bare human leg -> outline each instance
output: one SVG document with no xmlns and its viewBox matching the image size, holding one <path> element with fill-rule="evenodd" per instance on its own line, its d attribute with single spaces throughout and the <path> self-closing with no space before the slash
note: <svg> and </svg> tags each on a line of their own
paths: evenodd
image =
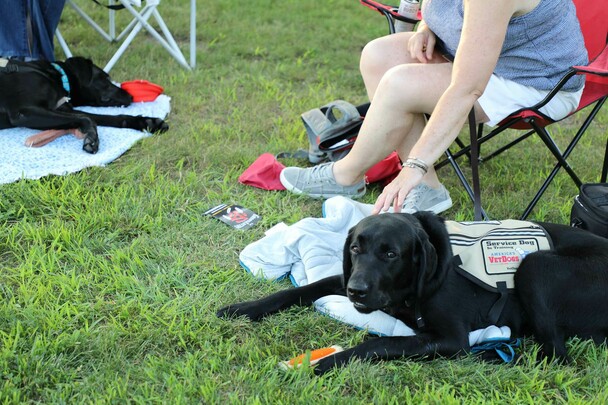
<svg viewBox="0 0 608 405">
<path fill-rule="evenodd" d="M 425 125 L 424 113 L 431 113 L 438 100 L 450 83 L 452 65 L 436 52 L 428 63 L 423 63 L 411 57 L 407 49 L 407 42 L 412 33 L 402 33 L 376 39 L 367 45 L 362 54 L 360 67 L 369 97 L 372 103 L 352 151 L 344 158 L 334 164 L 333 173 L 338 184 L 350 185 L 358 182 L 369 168 L 396 149 L 403 160 L 418 139 Z M 435 187 L 439 184 L 435 171 L 431 168 L 423 180 L 431 187 Z"/>
</svg>

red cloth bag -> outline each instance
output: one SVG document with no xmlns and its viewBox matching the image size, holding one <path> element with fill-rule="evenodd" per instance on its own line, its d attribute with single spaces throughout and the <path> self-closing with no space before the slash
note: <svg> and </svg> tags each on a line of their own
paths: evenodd
<svg viewBox="0 0 608 405">
<path fill-rule="evenodd" d="M 402 168 L 401 161 L 397 153 L 393 152 L 368 170 L 365 176 L 368 184 L 377 182 L 381 182 L 385 185 L 391 182 L 398 174 Z"/>
<path fill-rule="evenodd" d="M 281 184 L 279 176 L 285 166 L 278 161 L 275 156 L 270 153 L 263 153 L 239 176 L 238 181 L 243 184 L 267 190 L 285 190 L 285 187 Z"/>
</svg>

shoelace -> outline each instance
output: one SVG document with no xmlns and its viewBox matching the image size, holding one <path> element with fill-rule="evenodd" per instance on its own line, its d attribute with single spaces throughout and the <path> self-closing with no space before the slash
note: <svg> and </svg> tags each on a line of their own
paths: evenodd
<svg viewBox="0 0 608 405">
<path fill-rule="evenodd" d="M 402 206 L 402 209 L 411 208 L 415 208 L 415 207 L 420 200 L 422 195 L 422 189 L 421 185 L 419 185 L 412 189 L 404 202 Z"/>
<path fill-rule="evenodd" d="M 328 164 L 321 164 L 323 165 L 318 165 L 313 167 L 310 172 L 309 181 L 313 180 L 316 181 L 322 180 L 327 181 L 327 176 L 323 176 L 323 171 Z"/>
</svg>

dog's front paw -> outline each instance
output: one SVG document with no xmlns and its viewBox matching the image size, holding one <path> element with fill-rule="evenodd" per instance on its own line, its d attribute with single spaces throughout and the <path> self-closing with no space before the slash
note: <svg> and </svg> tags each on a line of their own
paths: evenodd
<svg viewBox="0 0 608 405">
<path fill-rule="evenodd" d="M 144 117 L 144 125 L 145 125 L 144 129 L 150 132 L 166 132 L 169 128 L 168 124 L 163 120 L 158 118 L 146 117 Z"/>
<path fill-rule="evenodd" d="M 253 321 L 257 321 L 263 317 L 264 313 L 257 308 L 255 304 L 245 302 L 243 303 L 234 304 L 226 306 L 217 311 L 216 315 L 221 318 L 225 318 L 234 317 L 244 316 Z"/>
<path fill-rule="evenodd" d="M 83 150 L 88 153 L 93 154 L 97 153 L 99 148 L 99 140 L 97 132 L 93 131 L 88 131 L 85 135 L 83 143 Z"/>
<path fill-rule="evenodd" d="M 316 375 L 320 376 L 333 369 L 338 367 L 342 367 L 350 361 L 351 354 L 351 350 L 345 350 L 347 351 L 340 352 L 328 357 L 321 359 L 316 365 L 313 370 Z"/>
</svg>

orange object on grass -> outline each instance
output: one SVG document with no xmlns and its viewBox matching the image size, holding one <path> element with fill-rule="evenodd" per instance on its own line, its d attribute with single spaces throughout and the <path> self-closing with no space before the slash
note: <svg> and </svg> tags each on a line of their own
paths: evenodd
<svg viewBox="0 0 608 405">
<path fill-rule="evenodd" d="M 154 101 L 158 96 L 164 92 L 164 88 L 161 86 L 151 82 L 144 80 L 134 80 L 121 83 L 121 88 L 128 92 L 133 98 L 133 102 L 141 102 Z"/>
<path fill-rule="evenodd" d="M 339 352 L 343 351 L 342 347 L 336 345 L 324 348 L 317 349 L 310 352 L 310 365 L 315 365 L 320 360 L 324 358 L 332 355 Z M 308 355 L 308 353 L 304 353 L 289 360 L 279 363 L 280 367 L 287 369 L 301 366 L 305 359 Z"/>
</svg>

